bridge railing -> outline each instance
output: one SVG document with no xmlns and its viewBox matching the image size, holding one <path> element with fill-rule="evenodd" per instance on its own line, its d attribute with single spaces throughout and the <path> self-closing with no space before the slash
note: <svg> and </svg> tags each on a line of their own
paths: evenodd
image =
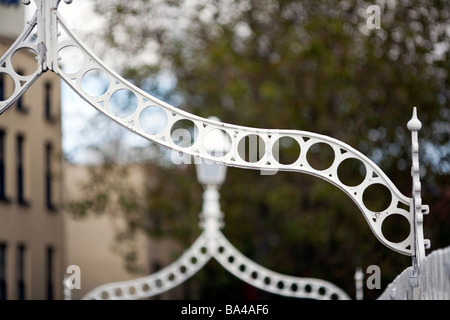
<svg viewBox="0 0 450 320">
<path fill-rule="evenodd" d="M 445 248 L 435 250 L 425 257 L 420 273 L 417 277 L 413 276 L 412 266 L 407 268 L 395 278 L 393 282 L 389 284 L 378 300 L 407 300 L 413 298 L 415 286 L 419 281 L 421 284 L 420 290 L 414 298 L 424 300 L 450 300 L 450 246 Z"/>
<path fill-rule="evenodd" d="M 412 135 L 412 197 L 404 196 L 381 169 L 365 155 L 343 142 L 327 136 L 305 131 L 251 128 L 201 118 L 174 107 L 148 94 L 132 84 L 109 68 L 88 49 L 82 43 L 68 28 L 57 10 L 60 0 L 33 0 L 36 4 L 36 12 L 25 30 L 12 46 L 0 59 L 0 74 L 5 74 L 14 80 L 14 91 L 10 97 L 0 102 L 0 114 L 7 110 L 43 72 L 54 71 L 76 92 L 96 109 L 131 131 L 150 141 L 170 149 L 180 154 L 226 166 L 273 172 L 279 170 L 306 173 L 323 179 L 344 191 L 356 204 L 366 219 L 373 233 L 384 245 L 395 251 L 412 257 L 412 266 L 404 270 L 385 291 L 379 299 L 443 299 L 450 298 L 450 249 L 438 250 L 426 257 L 425 250 L 430 248 L 430 241 L 423 237 L 423 216 L 429 213 L 429 207 L 422 204 L 419 159 L 419 146 L 418 133 L 422 126 L 417 116 L 416 108 L 413 109 L 413 118 L 407 123 Z M 401 242 L 393 242 L 385 238 L 382 232 L 382 223 L 391 215 L 403 216 L 410 227 L 410 234 Z M 340 164 L 349 159 L 358 160 L 366 169 L 366 175 L 360 185 L 348 186 L 339 179 L 338 170 Z M 30 50 L 36 54 L 36 72 L 26 77 L 17 74 L 12 65 L 12 56 L 20 49 Z M 322 143 L 329 146 L 334 151 L 334 161 L 327 169 L 315 168 L 307 159 L 308 150 L 317 144 Z M 364 201 L 364 192 L 373 186 L 381 186 L 389 191 L 391 200 L 387 208 L 379 211 L 371 210 Z M 89 72 L 101 72 L 109 78 L 109 86 L 105 92 L 99 95 L 90 95 L 83 87 L 83 80 Z M 111 97 L 120 90 L 127 90 L 138 100 L 134 110 L 125 116 L 111 108 Z M 77 71 L 70 72 L 59 67 L 58 55 L 67 48 L 78 49 L 85 61 Z M 296 160 L 291 163 L 282 163 L 277 155 L 277 144 L 281 138 L 288 138 L 297 143 L 301 150 Z M 251 137 L 261 139 L 265 152 L 261 159 L 255 162 L 247 159 L 240 154 L 240 146 Z M 148 132 L 141 122 L 143 113 L 152 108 L 161 111 L 165 114 L 167 121 L 161 130 Z M 229 139 L 230 143 L 224 155 L 216 156 L 208 152 L 206 145 L 213 132 L 223 132 Z M 181 121 L 198 130 L 198 134 L 188 147 L 178 142 L 175 132 Z M 281 281 L 283 289 L 271 288 L 291 295 L 284 284 L 295 279 L 281 277 L 277 274 L 267 273 L 265 269 L 255 266 L 257 274 L 265 275 L 271 284 L 274 279 Z M 250 275 L 236 272 L 245 280 L 258 284 Z M 219 248 L 234 250 L 231 246 L 218 242 Z M 66 35 L 67 39 L 60 40 L 61 31 Z M 243 266 L 250 265 L 242 256 Z M 231 265 L 225 261 L 223 265 L 232 269 Z M 36 38 L 29 36 L 36 29 Z M 32 0 L 22 0 L 26 5 Z M 63 0 L 69 4 L 73 0 Z"/>
</svg>

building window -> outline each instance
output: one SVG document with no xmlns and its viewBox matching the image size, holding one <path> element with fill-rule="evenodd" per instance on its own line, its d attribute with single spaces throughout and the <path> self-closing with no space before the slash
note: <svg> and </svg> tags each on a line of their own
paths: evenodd
<svg viewBox="0 0 450 320">
<path fill-rule="evenodd" d="M 6 300 L 7 298 L 7 290 L 6 292 L 7 287 L 6 268 L 6 252 L 7 248 L 5 243 L 0 243 L 0 300 Z"/>
<path fill-rule="evenodd" d="M 18 203 L 24 205 L 28 205 L 28 204 L 25 198 L 25 181 L 24 158 L 24 150 L 25 140 L 24 136 L 19 134 L 17 137 L 17 195 Z"/>
<path fill-rule="evenodd" d="M 0 201 L 9 201 L 7 200 L 6 191 L 6 151 L 5 147 L 6 135 L 5 131 L 1 130 L 0 131 Z"/>
<path fill-rule="evenodd" d="M 47 299 L 49 300 L 53 300 L 54 298 L 54 284 L 53 280 L 54 266 L 53 267 L 54 259 L 54 249 L 50 246 L 48 246 L 46 251 L 47 261 Z"/>
<path fill-rule="evenodd" d="M 26 288 L 25 281 L 25 253 L 26 249 L 24 245 L 20 244 L 17 249 L 17 253 L 18 253 L 17 257 L 17 261 L 18 289 L 18 300 L 25 300 L 26 297 L 25 292 Z"/>
<path fill-rule="evenodd" d="M 48 120 L 52 120 L 51 114 L 52 100 L 51 98 L 52 86 L 50 82 L 46 82 L 44 88 L 45 91 L 44 96 L 44 108 L 45 118 Z"/>
<path fill-rule="evenodd" d="M 19 4 L 19 0 L 0 0 L 0 4 L 8 6 L 12 5 L 18 7 L 20 3 Z"/>
<path fill-rule="evenodd" d="M 4 77 L 4 73 L 0 73 L 0 101 L 4 101 L 5 99 L 5 92 Z"/>
<path fill-rule="evenodd" d="M 45 189 L 46 193 L 45 197 L 47 209 L 52 211 L 56 210 L 56 208 L 53 202 L 53 198 L 52 179 L 52 161 L 53 148 L 51 144 L 52 143 L 47 143 L 45 147 Z"/>
<path fill-rule="evenodd" d="M 24 106 L 23 102 L 23 98 L 25 94 L 24 92 L 18 99 L 17 102 L 17 110 L 18 110 L 25 113 L 28 111 L 26 107 Z M 24 72 L 23 71 L 19 69 L 17 72 L 17 74 L 23 76 Z"/>
</svg>

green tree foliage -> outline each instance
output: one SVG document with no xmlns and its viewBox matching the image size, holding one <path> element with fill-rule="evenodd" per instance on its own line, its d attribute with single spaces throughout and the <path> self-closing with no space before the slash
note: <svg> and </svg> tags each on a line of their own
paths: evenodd
<svg viewBox="0 0 450 320">
<path fill-rule="evenodd" d="M 107 19 L 101 35 L 110 56 L 118 52 L 127 57 L 115 59 L 115 65 L 123 75 L 145 90 L 180 108 L 204 117 L 217 116 L 224 122 L 254 127 L 313 131 L 340 139 L 362 152 L 378 164 L 405 195 L 411 195 L 410 157 L 410 134 L 406 127 L 415 105 L 423 125 L 420 135 L 424 203 L 430 205 L 430 215 L 425 217 L 425 234 L 435 249 L 450 244 L 449 193 L 449 104 L 450 94 L 449 32 L 450 2 L 435 0 L 367 1 L 211 0 L 183 1 L 116 0 L 97 2 L 96 9 Z M 271 176 L 262 176 L 259 172 L 229 168 L 226 183 L 221 187 L 221 202 L 226 224 L 224 232 L 234 245 L 250 258 L 271 269 L 291 275 L 323 278 L 336 284 L 354 297 L 353 276 L 356 268 L 375 264 L 381 267 L 383 288 L 411 263 L 410 258 L 391 251 L 378 242 L 354 203 L 335 187 L 319 179 L 301 174 L 281 172 Z M 150 235 L 175 237 L 187 247 L 199 232 L 196 221 L 201 199 L 193 165 L 180 167 L 162 167 L 154 172 L 161 182 L 157 188 L 149 189 L 148 214 L 154 223 L 144 225 Z M 203 298 L 239 297 L 275 297 L 250 288 L 212 263 L 191 281 L 199 282 Z M 383 231 L 395 240 L 402 240 L 409 231 L 406 221 L 391 221 Z M 368 29 L 366 22 L 370 15 L 365 9 L 374 4 L 381 8 L 381 29 Z M 327 152 L 318 151 L 313 162 L 329 161 Z M 357 167 L 341 174 L 350 178 L 360 174 Z M 382 290 L 365 291 L 366 298 L 376 298 Z M 283 153 L 287 157 L 296 152 L 287 144 Z M 382 195 L 375 193 L 370 201 L 385 201 Z M 158 79 L 171 79 L 170 85 L 162 86 Z"/>
</svg>

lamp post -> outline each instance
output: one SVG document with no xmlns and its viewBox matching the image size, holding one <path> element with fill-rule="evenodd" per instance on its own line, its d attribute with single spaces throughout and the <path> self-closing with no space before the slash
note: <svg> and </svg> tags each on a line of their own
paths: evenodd
<svg viewBox="0 0 450 320">
<path fill-rule="evenodd" d="M 202 162 L 196 164 L 197 179 L 204 189 L 202 210 L 200 214 L 200 227 L 208 232 L 210 229 L 211 231 L 223 228 L 223 214 L 220 209 L 220 205 L 219 201 L 220 197 L 219 190 L 221 184 L 225 181 L 227 168 L 226 166 L 202 160 Z M 214 156 L 220 156 L 224 154 L 227 146 L 226 136 L 224 132 L 217 130 L 212 132 L 204 142 L 204 146 L 207 152 Z M 210 120 L 220 121 L 217 117 L 209 117 Z"/>
<path fill-rule="evenodd" d="M 362 300 L 363 298 L 363 281 L 364 275 L 361 269 L 362 268 L 357 268 L 357 269 L 354 276 L 356 291 L 356 300 Z"/>
</svg>

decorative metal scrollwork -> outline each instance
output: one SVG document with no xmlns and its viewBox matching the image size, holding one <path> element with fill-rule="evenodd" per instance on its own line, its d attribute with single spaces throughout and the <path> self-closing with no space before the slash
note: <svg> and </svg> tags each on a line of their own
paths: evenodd
<svg viewBox="0 0 450 320">
<path fill-rule="evenodd" d="M 400 214 L 412 225 L 411 213 L 403 208 L 410 206 L 411 199 L 403 195 L 377 165 L 364 155 L 350 146 L 334 138 L 305 131 L 264 129 L 244 127 L 201 118 L 174 107 L 152 96 L 133 85 L 105 65 L 92 53 L 82 43 L 66 26 L 58 14 L 58 24 L 70 39 L 58 44 L 58 51 L 71 47 L 75 48 L 82 53 L 84 63 L 76 72 L 66 73 L 58 67 L 56 71 L 65 81 L 72 88 L 92 106 L 126 128 L 145 138 L 182 154 L 191 156 L 194 161 L 199 158 L 212 162 L 234 167 L 271 171 L 281 170 L 302 172 L 319 177 L 335 185 L 345 192 L 357 205 L 365 217 L 373 232 L 382 243 L 394 250 L 404 254 L 411 254 L 411 231 L 406 239 L 398 243 L 394 243 L 385 238 L 381 230 L 383 222 L 391 214 Z M 346 185 L 338 177 L 338 167 L 348 159 L 355 159 L 365 167 L 366 175 L 363 181 L 357 186 Z M 363 201 L 364 192 L 375 185 L 382 186 L 390 193 L 391 202 L 387 208 L 376 212 L 369 209 Z M 280 163 L 273 151 L 279 139 L 289 137 L 299 146 L 300 152 L 296 160 L 287 164 Z M 333 150 L 334 156 L 333 163 L 326 169 L 316 169 L 314 163 L 310 163 L 307 158 L 309 150 L 319 144 L 324 144 Z M 219 130 L 226 134 L 230 142 L 224 155 L 216 157 L 208 153 L 203 143 L 214 130 Z M 104 92 L 96 96 L 89 95 L 83 88 L 83 79 L 91 72 L 97 72 L 107 78 L 109 85 Z M 257 161 L 249 161 L 242 154 L 239 147 L 246 137 L 254 137 L 260 141 L 260 145 L 265 151 Z M 164 114 L 165 123 L 158 123 L 159 130 L 148 133 L 151 129 L 144 130 L 143 114 L 150 108 Z M 180 122 L 197 132 L 190 143 L 182 145 L 178 143 L 178 138 L 173 134 L 173 130 Z M 112 100 L 121 90 L 133 97 L 134 105 L 120 108 L 114 107 Z"/>
<path fill-rule="evenodd" d="M 154 296 L 169 290 L 190 278 L 206 264 L 211 258 L 215 258 L 224 268 L 237 277 L 255 287 L 275 294 L 292 297 L 322 300 L 347 300 L 351 298 L 341 289 L 331 283 L 320 279 L 290 276 L 271 271 L 249 259 L 239 252 L 226 238 L 220 230 L 223 226 L 223 215 L 218 204 L 219 194 L 214 186 L 207 186 L 203 196 L 204 200 L 202 213 L 200 214 L 202 233 L 189 249 L 185 251 L 179 259 L 163 269 L 151 275 L 133 280 L 109 283 L 98 287 L 86 294 L 82 299 L 142 299 Z"/>
<path fill-rule="evenodd" d="M 27 24 L 26 28 L 2 57 L 0 60 L 0 75 L 12 79 L 14 88 L 11 95 L 3 97 L 4 100 L 0 100 L 0 115 L 17 100 L 43 73 L 41 66 L 36 63 L 36 70 L 31 74 L 25 76 L 18 73 L 18 70 L 14 70 L 12 61 L 15 54 L 21 50 L 29 50 L 37 54 L 38 50 L 37 45 L 31 41 L 31 35 L 36 25 L 36 14 Z"/>
<path fill-rule="evenodd" d="M 92 106 L 129 130 L 153 142 L 173 150 L 181 155 L 204 160 L 223 165 L 270 172 L 279 171 L 293 171 L 313 175 L 333 184 L 343 191 L 353 200 L 364 216 L 372 231 L 379 241 L 391 249 L 402 254 L 413 256 L 414 262 L 424 258 L 424 244 L 422 228 L 422 215 L 428 212 L 428 207 L 421 204 L 420 189 L 417 131 L 420 129 L 415 120 L 408 127 L 413 133 L 413 198 L 403 195 L 381 169 L 365 155 L 343 142 L 327 136 L 305 131 L 252 128 L 201 118 L 174 107 L 156 98 L 130 83 L 112 70 L 93 54 L 70 30 L 57 10 L 60 0 L 34 0 L 37 8 L 35 16 L 30 21 L 27 28 L 0 60 L 0 71 L 14 79 L 15 88 L 13 94 L 5 100 L 0 102 L 0 113 L 4 112 L 43 72 L 50 70 L 58 74 L 66 83 Z M 411 228 L 408 236 L 400 242 L 390 242 L 382 232 L 382 224 L 390 215 L 401 215 Z M 35 72 L 28 76 L 21 76 L 14 71 L 11 60 L 15 52 L 23 48 L 35 51 L 37 58 L 37 67 Z M 350 185 L 343 182 L 338 173 L 340 167 L 349 160 L 355 161 L 365 168 L 366 173 L 359 185 Z M 374 187 L 383 188 L 389 195 L 390 202 L 384 208 L 375 210 L 369 207 L 364 199 L 365 192 Z M 211 134 L 218 130 L 226 135 L 229 142 L 228 147 L 220 156 L 210 153 L 205 149 L 205 144 Z M 318 168 L 315 163 L 308 160 L 308 155 L 317 145 L 323 145 L 332 150 L 333 158 L 332 163 L 324 168 Z M 300 149 L 298 157 L 289 163 L 283 163 L 278 155 L 279 140 L 286 137 L 292 140 Z M 83 63 L 76 70 L 59 67 L 58 58 L 60 52 L 68 48 L 72 48 L 81 54 Z M 83 82 L 90 73 L 101 73 L 108 81 L 108 87 L 101 93 L 93 93 L 83 87 Z M 264 152 L 256 159 L 250 159 L 242 155 L 240 147 L 248 137 L 258 139 Z M 196 132 L 189 143 L 182 145 L 174 135 L 174 130 L 181 122 L 189 124 Z M 113 102 L 114 96 L 122 90 L 134 98 L 135 104 L 116 108 Z M 187 262 L 192 252 L 188 252 L 178 261 L 177 267 L 184 266 L 193 272 L 205 261 L 200 261 L 195 266 Z M 156 110 L 163 115 L 164 123 L 147 123 L 146 113 L 150 110 Z M 222 259 L 223 255 L 209 252 L 203 255 L 206 260 L 213 256 L 227 268 L 234 270 L 231 265 Z M 234 252 L 233 247 L 223 238 L 219 237 L 211 240 L 229 252 Z M 192 247 L 193 252 L 197 252 L 209 238 L 202 236 Z M 166 269 L 165 274 L 180 275 L 179 271 Z M 29 36 L 36 29 L 36 41 L 31 40 Z M 62 32 L 67 36 L 61 41 L 59 36 Z M 259 268 L 259 274 L 263 275 L 267 272 Z M 273 279 L 279 279 L 280 275 L 272 275 Z M 168 285 L 175 285 L 178 280 L 174 280 Z M 148 281 L 160 279 L 152 276 Z M 233 272 L 237 275 L 241 275 L 239 271 Z M 242 256 L 235 254 L 238 259 Z M 138 291 L 143 289 L 133 288 Z"/>
</svg>

